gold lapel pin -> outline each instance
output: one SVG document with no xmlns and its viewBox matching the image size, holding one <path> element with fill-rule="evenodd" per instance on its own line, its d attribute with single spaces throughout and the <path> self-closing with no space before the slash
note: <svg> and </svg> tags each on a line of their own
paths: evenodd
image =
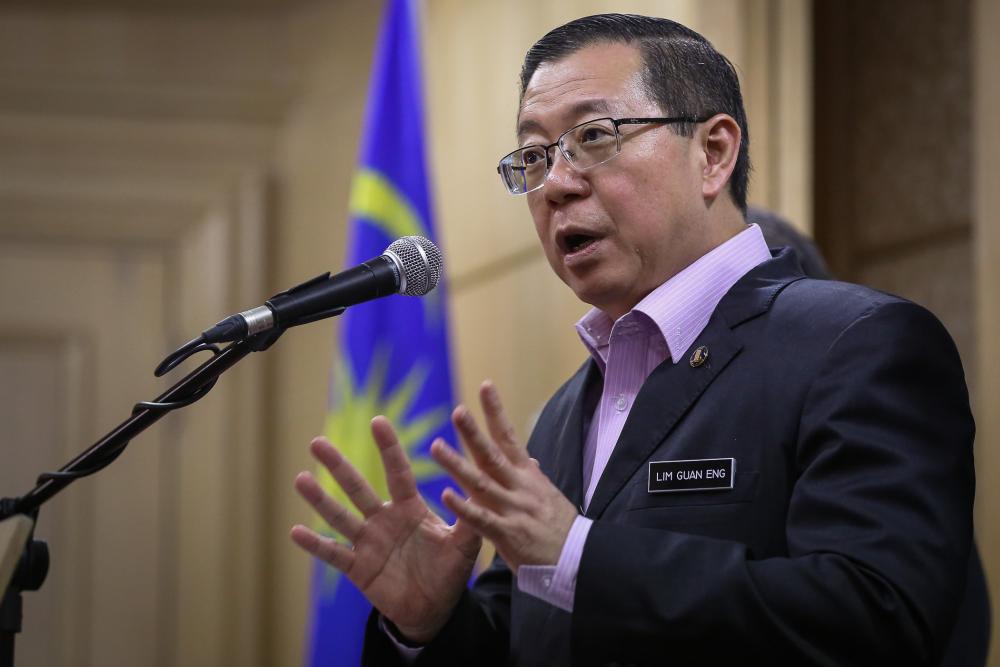
<svg viewBox="0 0 1000 667">
<path fill-rule="evenodd" d="M 691 367 L 698 367 L 704 364 L 708 360 L 709 355 L 707 346 L 702 345 L 695 349 L 690 358 L 689 361 Z"/>
</svg>

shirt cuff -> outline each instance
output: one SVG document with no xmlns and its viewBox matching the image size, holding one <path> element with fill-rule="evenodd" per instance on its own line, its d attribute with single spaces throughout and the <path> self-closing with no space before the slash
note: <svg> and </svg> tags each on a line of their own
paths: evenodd
<svg viewBox="0 0 1000 667">
<path fill-rule="evenodd" d="M 387 623 L 385 617 L 378 613 L 378 624 L 379 628 L 390 640 L 397 650 L 402 660 L 402 663 L 407 666 L 412 665 L 423 650 L 423 647 L 416 647 L 404 645 Z"/>
<path fill-rule="evenodd" d="M 593 520 L 578 514 L 570 529 L 556 565 L 523 565 L 518 568 L 517 583 L 519 590 L 542 600 L 567 612 L 572 612 L 577 576 L 585 542 Z"/>
</svg>

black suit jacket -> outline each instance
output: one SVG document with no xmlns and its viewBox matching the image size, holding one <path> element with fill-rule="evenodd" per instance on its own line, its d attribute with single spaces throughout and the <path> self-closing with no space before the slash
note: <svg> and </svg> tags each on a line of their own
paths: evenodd
<svg viewBox="0 0 1000 667">
<path fill-rule="evenodd" d="M 965 589 L 972 530 L 974 428 L 960 359 L 948 333 L 927 310 L 903 300 L 851 284 L 804 279 L 787 251 L 751 271 L 725 295 L 694 347 L 708 348 L 706 363 L 666 362 L 653 371 L 641 389 L 587 511 L 594 522 L 582 554 L 572 615 L 520 591 L 499 559 L 464 596 L 446 628 L 421 655 L 418 664 L 492 665 L 709 664 L 938 664 L 942 659 Z M 545 472 L 575 504 L 582 500 L 581 443 L 603 380 L 595 364 L 589 361 L 549 400 L 528 445 Z M 731 457 L 737 460 L 733 490 L 649 494 L 649 462 Z M 366 654 L 369 664 L 393 664 L 396 653 L 378 632 L 368 632 Z"/>
</svg>

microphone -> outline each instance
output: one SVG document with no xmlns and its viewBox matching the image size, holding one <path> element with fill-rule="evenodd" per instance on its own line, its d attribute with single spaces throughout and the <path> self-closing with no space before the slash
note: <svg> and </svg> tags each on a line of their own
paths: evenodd
<svg viewBox="0 0 1000 667">
<path fill-rule="evenodd" d="M 442 254 L 435 244 L 422 236 L 406 236 L 396 240 L 379 256 L 332 276 L 328 272 L 268 299 L 264 305 L 227 317 L 211 328 L 203 332 L 199 342 L 206 343 L 232 342 L 277 328 L 286 328 L 338 315 L 350 306 L 394 293 L 415 296 L 425 295 L 438 285 L 443 267 Z"/>
</svg>

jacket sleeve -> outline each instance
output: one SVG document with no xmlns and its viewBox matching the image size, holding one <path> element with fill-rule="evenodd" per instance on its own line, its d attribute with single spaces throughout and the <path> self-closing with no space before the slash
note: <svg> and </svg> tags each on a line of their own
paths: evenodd
<svg viewBox="0 0 1000 667">
<path fill-rule="evenodd" d="M 786 520 L 787 557 L 754 560 L 742 543 L 598 520 L 591 529 L 580 564 L 572 624 L 573 655 L 601 660 L 661 664 L 723 664 L 728 661 L 780 664 L 932 664 L 939 660 L 953 624 L 963 587 L 972 534 L 974 483 L 972 448 L 974 430 L 963 373 L 955 346 L 939 322 L 923 308 L 902 301 L 877 305 L 846 327 L 824 353 L 804 399 L 794 450 L 795 479 Z"/>
</svg>

